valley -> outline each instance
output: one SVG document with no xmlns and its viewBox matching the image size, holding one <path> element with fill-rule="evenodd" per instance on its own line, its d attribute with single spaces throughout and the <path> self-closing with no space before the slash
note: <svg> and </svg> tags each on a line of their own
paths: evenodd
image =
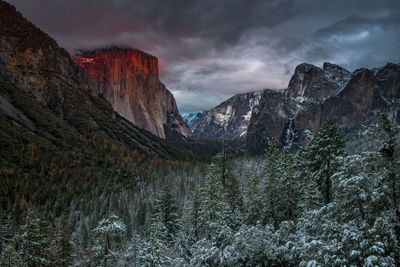
<svg viewBox="0 0 400 267">
<path fill-rule="evenodd" d="M 181 104 L 166 84 L 174 84 L 162 59 L 131 46 L 113 44 L 79 49 L 73 52 L 62 48 L 55 39 L 30 21 L 10 3 L 0 0 L 0 266 L 399 266 L 400 260 L 400 64 L 390 63 L 374 68 L 360 68 L 350 71 L 338 65 L 326 62 L 320 67 L 306 63 L 296 65 L 285 89 L 245 89 L 210 109 L 179 112 Z M 201 71 L 199 76 L 208 75 L 211 80 L 220 67 L 216 62 L 211 71 Z M 190 36 L 190 30 L 178 28 Z"/>
</svg>

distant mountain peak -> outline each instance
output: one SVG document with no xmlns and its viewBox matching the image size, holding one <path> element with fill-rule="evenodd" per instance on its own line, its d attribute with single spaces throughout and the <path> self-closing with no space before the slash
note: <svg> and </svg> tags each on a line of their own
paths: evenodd
<svg viewBox="0 0 400 267">
<path fill-rule="evenodd" d="M 235 139 L 233 138 L 244 139 L 246 137 L 248 124 L 249 125 L 253 110 L 259 103 L 263 91 L 255 91 L 253 92 L 237 94 L 217 106 L 205 114 L 193 127 L 193 133 L 198 137 L 202 139 L 210 139 L 221 138 L 223 134 L 222 126 L 225 128 L 225 139 Z"/>
</svg>

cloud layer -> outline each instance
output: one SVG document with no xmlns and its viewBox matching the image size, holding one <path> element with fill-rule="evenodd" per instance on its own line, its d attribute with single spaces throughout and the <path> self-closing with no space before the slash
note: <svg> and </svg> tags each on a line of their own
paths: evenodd
<svg viewBox="0 0 400 267">
<path fill-rule="evenodd" d="M 158 56 L 162 73 L 161 79 L 174 94 L 181 110 L 200 110 L 209 109 L 236 93 L 266 88 L 279 89 L 285 88 L 296 65 L 303 62 L 320 65 L 326 60 L 343 66 L 351 70 L 361 67 L 373 67 L 382 65 L 389 61 L 396 62 L 400 60 L 398 52 L 400 48 L 400 1 L 396 0 L 365 1 L 349 0 L 324 1 L 316 0 L 219 0 L 199 0 L 191 1 L 169 0 L 32 0 L 10 0 L 26 17 L 54 37 L 60 45 L 71 51 L 82 48 L 94 48 L 111 45 L 129 45 Z"/>
</svg>

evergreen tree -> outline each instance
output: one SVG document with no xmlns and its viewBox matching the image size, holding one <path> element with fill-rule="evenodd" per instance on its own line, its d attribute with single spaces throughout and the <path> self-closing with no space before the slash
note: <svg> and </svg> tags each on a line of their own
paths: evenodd
<svg viewBox="0 0 400 267">
<path fill-rule="evenodd" d="M 232 155 L 227 153 L 225 148 L 222 153 L 220 153 L 213 157 L 212 161 L 218 176 L 220 177 L 222 189 L 220 193 L 224 195 L 226 201 L 230 206 L 235 213 L 241 212 L 243 209 L 243 201 L 241 193 L 239 181 L 233 172 L 233 167 L 234 167 L 232 159 Z"/>
<path fill-rule="evenodd" d="M 296 206 L 297 206 L 299 192 L 298 183 L 295 178 L 294 160 L 293 155 L 286 150 L 280 151 L 277 146 L 276 141 L 272 139 L 266 152 L 265 160 L 263 166 L 263 175 L 261 181 L 256 181 L 258 188 L 253 188 L 252 191 L 253 196 L 248 199 L 254 203 L 249 203 L 251 215 L 253 222 L 259 222 L 263 225 L 271 223 L 276 227 L 284 220 L 294 220 L 297 216 Z"/>
<path fill-rule="evenodd" d="M 14 266 L 12 267 L 26 266 L 23 259 L 16 249 L 15 246 L 17 245 L 14 243 L 12 243 L 5 246 L 0 259 L 0 265 L 3 266 Z"/>
<path fill-rule="evenodd" d="M 140 247 L 138 253 L 138 258 L 139 266 L 153 267 L 164 266 L 169 266 L 171 260 L 169 256 L 169 249 L 165 241 L 167 238 L 166 234 L 167 230 L 164 225 L 161 221 L 153 221 L 148 230 L 149 232 L 148 236 L 140 243 Z"/>
<path fill-rule="evenodd" d="M 27 215 L 25 219 L 25 224 L 21 226 L 20 245 L 20 254 L 25 264 L 29 266 L 49 266 L 52 264 L 51 259 L 51 253 L 49 245 L 49 236 L 46 221 L 40 218 L 36 215 L 32 209 L 29 209 Z"/>
<path fill-rule="evenodd" d="M 121 221 L 119 217 L 115 215 L 110 215 L 108 218 L 101 220 L 96 228 L 92 230 L 93 238 L 93 249 L 96 266 L 110 266 L 115 265 L 122 256 L 124 249 L 124 244 L 123 239 L 126 232 L 126 228 L 125 224 Z"/>
<path fill-rule="evenodd" d="M 382 157 L 383 161 L 384 181 L 386 185 L 390 190 L 387 203 L 391 209 L 393 214 L 394 226 L 395 233 L 397 238 L 397 241 L 400 245 L 400 176 L 399 172 L 400 168 L 400 146 L 399 141 L 400 127 L 392 123 L 386 114 L 382 113 L 381 116 L 381 126 L 384 132 L 383 144 L 379 151 Z M 397 261 L 400 261 L 400 257 L 398 257 Z"/>
<path fill-rule="evenodd" d="M 235 227 L 240 219 L 234 216 L 237 215 L 231 211 L 233 210 L 226 201 L 224 194 L 222 194 L 223 188 L 220 177 L 221 178 L 219 170 L 215 166 L 214 164 L 211 164 L 206 180 L 205 184 L 201 191 L 201 204 L 198 221 L 198 225 L 200 238 L 213 239 L 220 234 L 220 230 L 226 227 Z"/>
<path fill-rule="evenodd" d="M 306 145 L 301 153 L 301 157 L 304 162 L 303 167 L 311 173 L 315 178 L 317 182 L 325 204 L 332 202 L 332 189 L 331 191 L 332 183 L 331 178 L 338 166 L 334 159 L 338 156 L 344 155 L 343 148 L 344 150 L 344 142 L 341 135 L 331 119 L 329 117 L 325 122 L 317 136 L 314 137 L 307 146 Z"/>
<path fill-rule="evenodd" d="M 58 266 L 69 266 L 72 262 L 72 251 L 73 249 L 71 239 L 71 230 L 66 216 L 62 216 L 58 225 L 55 232 L 55 237 L 53 241 L 53 245 L 56 249 L 54 263 Z"/>
<path fill-rule="evenodd" d="M 261 193 L 260 183 L 260 179 L 257 175 L 253 175 L 251 179 L 250 184 L 246 191 L 246 202 L 247 206 L 246 213 L 246 223 L 250 225 L 256 225 L 260 223 L 262 219 L 263 215 L 262 215 L 264 203 L 264 197 Z"/>
<path fill-rule="evenodd" d="M 320 191 L 318 189 L 318 185 L 316 181 L 312 175 L 311 175 L 310 171 L 306 170 L 303 174 L 304 175 L 302 178 L 300 189 L 300 198 L 298 204 L 298 208 L 300 213 L 301 212 L 317 209 L 321 207 L 323 201 L 322 198 Z"/>
<path fill-rule="evenodd" d="M 193 198 L 191 202 L 190 211 L 190 222 L 189 234 L 191 238 L 190 242 L 194 243 L 198 241 L 199 239 L 199 224 L 198 219 L 200 215 L 200 204 L 201 206 L 200 192 L 196 187 L 194 190 L 193 194 Z"/>
<path fill-rule="evenodd" d="M 172 242 L 180 229 L 181 229 L 181 223 L 179 218 L 178 209 L 175 201 L 168 186 L 164 186 L 162 190 L 160 198 L 155 200 L 155 204 L 153 216 L 153 223 L 157 222 L 163 224 L 165 228 L 165 232 L 166 240 L 164 241 Z"/>
</svg>

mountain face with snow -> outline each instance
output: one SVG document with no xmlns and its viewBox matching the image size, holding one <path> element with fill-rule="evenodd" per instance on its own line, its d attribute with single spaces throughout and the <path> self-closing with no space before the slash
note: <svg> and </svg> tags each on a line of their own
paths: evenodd
<svg viewBox="0 0 400 267">
<path fill-rule="evenodd" d="M 373 124 L 377 121 L 379 112 L 388 112 L 393 120 L 400 122 L 400 65 L 389 63 L 385 66 L 373 70 L 363 69 L 356 70 L 352 73 L 340 66 L 329 63 L 324 63 L 322 68 L 304 63 L 297 66 L 287 88 L 281 91 L 276 91 L 267 89 L 260 92 L 240 94 L 229 99 L 211 110 L 193 126 L 193 132 L 201 139 L 209 139 L 220 138 L 223 134 L 222 126 L 225 126 L 225 139 L 241 138 L 245 140 L 248 150 L 262 152 L 268 145 L 270 138 L 276 139 L 282 147 L 296 145 L 306 142 L 319 130 L 327 118 L 331 118 L 343 133 L 346 141 L 362 140 L 361 136 L 364 131 L 363 125 Z"/>
<path fill-rule="evenodd" d="M 326 119 L 331 118 L 344 135 L 345 140 L 349 143 L 362 140 L 364 131 L 363 125 L 369 125 L 377 122 L 379 112 L 388 112 L 392 119 L 400 123 L 400 64 L 389 64 L 374 71 L 366 69 L 359 69 L 351 74 L 346 70 L 333 64 L 325 63 L 323 69 L 307 64 L 302 64 L 297 67 L 288 87 L 284 93 L 285 97 L 280 96 L 281 100 L 277 100 L 268 94 L 264 94 L 259 106 L 253 114 L 249 127 L 247 137 L 247 145 L 250 150 L 261 152 L 266 146 L 270 138 L 274 138 L 279 141 L 280 145 L 285 146 L 307 142 L 315 133 L 319 131 Z M 281 110 L 283 105 L 286 110 Z M 288 110 L 293 112 L 284 112 Z"/>
<path fill-rule="evenodd" d="M 183 119 L 189 127 L 191 129 L 207 112 L 206 111 L 203 111 L 199 112 L 182 112 L 181 114 Z"/>
<path fill-rule="evenodd" d="M 345 69 L 337 65 L 325 62 L 322 69 L 313 65 L 304 63 L 297 66 L 295 72 L 290 81 L 288 87 L 285 91 L 285 93 L 288 97 L 293 98 L 298 102 L 308 104 L 312 104 L 322 102 L 332 95 L 343 89 L 350 79 L 351 73 Z"/>
<path fill-rule="evenodd" d="M 246 136 L 248 127 L 254 107 L 258 106 L 263 91 L 257 91 L 255 92 L 237 94 L 206 113 L 192 128 L 194 134 L 201 139 L 210 140 L 224 137 L 227 139 L 235 139 L 235 138 L 244 140 Z"/>
</svg>

